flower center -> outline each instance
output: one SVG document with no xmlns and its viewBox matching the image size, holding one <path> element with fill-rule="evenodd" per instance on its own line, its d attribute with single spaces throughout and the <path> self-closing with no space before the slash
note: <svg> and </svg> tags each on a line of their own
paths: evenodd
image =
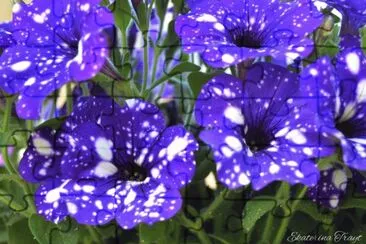
<svg viewBox="0 0 366 244">
<path fill-rule="evenodd" d="M 271 142 L 274 138 L 274 136 L 265 129 L 263 128 L 249 128 L 249 129 L 245 136 L 245 140 L 251 151 L 254 152 L 260 151 L 269 147 Z"/>
<path fill-rule="evenodd" d="M 262 41 L 260 37 L 257 33 L 254 32 L 249 30 L 245 30 L 244 28 L 238 27 L 228 31 L 228 39 L 238 47 L 244 47 L 258 49 L 262 47 Z"/>
<path fill-rule="evenodd" d="M 128 166 L 123 169 L 121 173 L 121 178 L 125 181 L 136 181 L 140 182 L 145 180 L 147 178 L 147 174 L 146 169 L 134 163 L 130 163 L 132 164 L 128 164 Z"/>
<path fill-rule="evenodd" d="M 347 138 L 352 138 L 357 137 L 360 135 L 356 132 L 360 131 L 363 131 L 362 128 L 360 128 L 353 122 L 349 120 L 347 120 L 345 121 L 336 123 L 336 128 L 344 134 Z"/>
</svg>

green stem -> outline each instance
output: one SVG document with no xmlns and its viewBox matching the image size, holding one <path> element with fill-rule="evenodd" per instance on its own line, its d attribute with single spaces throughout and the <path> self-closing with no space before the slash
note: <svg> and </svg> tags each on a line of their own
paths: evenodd
<svg viewBox="0 0 366 244">
<path fill-rule="evenodd" d="M 194 222 L 189 219 L 185 216 L 183 212 L 181 212 L 176 215 L 176 216 L 178 219 L 180 224 L 185 227 L 194 234 L 195 234 L 202 244 L 210 244 L 211 242 L 207 234 L 204 230 L 202 226 L 201 227 L 201 222 L 199 221 Z"/>
<path fill-rule="evenodd" d="M 2 148 L 2 154 L 6 167 L 11 175 L 15 175 L 20 178 L 18 175 L 17 167 L 14 165 L 13 164 L 8 155 L 7 147 L 3 147 L 5 148 Z M 28 196 L 32 198 L 33 194 L 30 188 L 30 187 L 25 181 L 21 180 L 17 182 L 21 185 L 26 196 Z M 33 199 L 30 200 L 26 200 L 28 204 L 29 209 L 32 213 L 37 212 L 33 203 Z"/>
<path fill-rule="evenodd" d="M 160 51 L 158 50 L 156 49 L 158 48 L 154 48 L 154 54 L 153 67 L 151 79 L 151 84 L 153 84 L 153 82 L 154 82 L 157 70 L 157 62 L 160 55 Z"/>
<path fill-rule="evenodd" d="M 80 86 L 81 87 L 83 96 L 87 97 L 90 96 L 90 92 L 88 87 L 88 83 L 84 82 L 86 83 L 81 83 Z"/>
<path fill-rule="evenodd" d="M 202 213 L 201 216 L 203 222 L 207 221 L 209 219 L 213 218 L 214 216 L 215 211 L 223 204 L 225 200 L 225 196 L 227 196 L 229 192 L 228 189 L 224 188 L 226 189 L 222 190 L 219 194 L 207 209 L 207 210 Z"/>
<path fill-rule="evenodd" d="M 148 59 L 149 55 L 148 54 L 149 45 L 148 40 L 149 36 L 148 35 L 148 31 L 145 31 L 143 35 L 144 39 L 143 37 L 145 43 L 144 48 L 144 58 L 143 75 L 143 82 L 142 87 L 140 93 L 142 96 L 145 92 L 147 87 L 148 73 L 148 68 L 149 64 L 148 63 Z"/>
<path fill-rule="evenodd" d="M 142 94 L 144 98 L 148 97 L 148 96 L 152 90 L 158 86 L 163 83 L 167 80 L 174 77 L 175 76 L 164 75 L 164 76 L 155 81 L 147 90 L 143 93 Z"/>
<path fill-rule="evenodd" d="M 91 236 L 93 242 L 96 243 L 103 243 L 103 241 L 99 234 L 97 232 L 94 227 L 90 226 L 88 226 L 86 227 Z"/>
<path fill-rule="evenodd" d="M 270 212 L 267 217 L 264 230 L 262 236 L 262 242 L 264 243 L 269 242 L 271 236 L 273 225 L 274 219 L 274 215 Z M 275 196 L 275 200 L 280 200 L 282 195 L 287 195 L 289 188 L 288 184 L 284 183 L 281 183 L 280 187 L 277 192 Z"/>
<path fill-rule="evenodd" d="M 276 235 L 273 243 L 282 243 L 283 238 L 286 233 L 288 225 L 290 221 L 291 217 L 283 218 L 278 229 L 277 235 Z M 297 206 L 303 198 L 307 190 L 307 187 L 303 187 L 297 195 L 290 207 L 292 213 L 294 214 L 296 210 Z"/>
<path fill-rule="evenodd" d="M 66 91 L 67 95 L 67 101 L 66 99 L 67 107 L 67 114 L 70 115 L 73 109 L 73 104 L 72 87 L 72 83 L 68 83 L 66 86 L 67 92 Z"/>
<path fill-rule="evenodd" d="M 166 86 L 166 83 L 162 84 L 158 93 L 158 96 L 156 96 L 160 99 L 163 94 L 164 90 Z"/>
<path fill-rule="evenodd" d="M 230 244 L 230 243 L 222 238 L 216 236 L 212 234 L 208 234 L 208 236 L 224 244 Z"/>
<path fill-rule="evenodd" d="M 6 101 L 6 106 L 5 108 L 3 120 L 2 127 L 2 133 L 7 132 L 9 124 L 10 114 L 11 116 L 12 107 L 15 97 L 16 96 L 8 96 L 10 97 L 6 97 L 5 103 Z"/>
</svg>

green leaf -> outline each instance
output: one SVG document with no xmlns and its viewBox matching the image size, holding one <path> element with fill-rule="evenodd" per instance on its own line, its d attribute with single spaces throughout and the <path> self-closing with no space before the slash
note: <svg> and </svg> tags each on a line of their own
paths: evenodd
<svg viewBox="0 0 366 244">
<path fill-rule="evenodd" d="M 169 1 L 170 0 L 157 0 L 159 1 L 155 1 L 157 14 L 159 17 L 161 21 L 163 21 L 166 13 L 167 8 Z"/>
<path fill-rule="evenodd" d="M 143 243 L 172 243 L 172 238 L 171 234 L 173 233 L 175 229 L 173 228 L 177 225 L 173 224 L 174 220 L 169 220 L 167 221 L 162 222 L 154 223 L 156 224 L 149 226 L 151 225 L 142 224 L 139 226 L 140 242 Z"/>
<path fill-rule="evenodd" d="M 202 68 L 194 64 L 187 62 L 182 62 L 174 67 L 170 72 L 154 82 L 150 88 L 145 92 L 144 97 L 145 97 L 156 87 L 162 84 L 163 83 L 167 80 L 179 74 L 181 74 L 187 72 L 192 72 L 197 71 L 201 69 Z"/>
<path fill-rule="evenodd" d="M 42 217 L 38 215 L 34 214 L 29 218 L 28 224 L 31 231 L 35 239 L 41 244 L 47 244 L 51 243 L 56 244 L 61 244 L 65 243 L 69 244 L 78 243 L 78 232 L 77 228 L 73 222 L 69 220 L 63 222 L 57 225 L 51 222 L 47 221 Z"/>
<path fill-rule="evenodd" d="M 63 122 L 65 121 L 66 117 L 67 116 L 63 116 L 65 117 L 55 118 L 48 120 L 41 124 L 37 126 L 34 130 L 36 130 L 46 127 L 48 127 L 56 130 L 60 128 Z"/>
<path fill-rule="evenodd" d="M 319 222 L 316 222 L 312 217 L 307 214 L 298 211 L 292 215 L 291 218 L 290 223 L 288 226 L 289 230 L 293 232 L 298 232 L 303 234 L 307 234 L 312 232 L 313 230 L 317 228 L 317 224 L 319 224 Z"/>
<path fill-rule="evenodd" d="M 175 11 L 179 13 L 182 13 L 184 9 L 184 0 L 172 0 L 172 2 L 174 6 Z"/>
<path fill-rule="evenodd" d="M 148 21 L 147 17 L 148 13 L 147 14 L 148 10 L 147 5 L 145 3 L 141 2 L 137 7 L 136 11 L 138 20 L 139 21 L 138 25 L 140 29 L 142 32 L 146 32 L 149 31 L 148 28 Z M 148 45 L 146 42 L 145 45 Z"/>
<path fill-rule="evenodd" d="M 299 211 L 300 211 L 308 215 L 313 218 L 313 219 L 321 222 L 327 224 L 331 224 L 332 222 L 332 217 L 333 219 L 332 213 L 326 214 L 321 213 L 321 211 L 317 206 L 316 204 L 310 201 L 304 200 L 302 200 L 297 206 L 296 210 Z"/>
<path fill-rule="evenodd" d="M 197 98 L 201 90 L 201 89 L 205 83 L 216 75 L 218 74 L 210 74 L 199 72 L 192 72 L 188 77 L 188 81 L 192 90 L 192 91 L 194 94 L 195 98 Z"/>
<path fill-rule="evenodd" d="M 182 62 L 176 66 L 169 72 L 168 76 L 172 77 L 173 76 L 186 72 L 195 72 L 200 70 L 201 68 L 201 67 L 196 65 L 192 63 L 186 62 Z"/>
<path fill-rule="evenodd" d="M 366 210 L 366 199 L 359 196 L 359 198 L 355 197 L 349 197 L 341 204 L 340 208 L 343 209 L 349 209 L 351 208 L 362 209 Z"/>
<path fill-rule="evenodd" d="M 128 0 L 116 0 L 112 8 L 114 8 L 112 10 L 114 14 L 115 21 L 115 25 L 123 32 L 125 32 L 127 28 L 130 24 L 132 18 L 131 17 L 131 8 Z"/>
<path fill-rule="evenodd" d="M 16 183 L 20 185 L 18 186 L 22 186 L 23 182 L 23 180 L 17 175 L 1 174 L 0 177 L 0 181 L 11 181 Z"/>
<path fill-rule="evenodd" d="M 16 222 L 9 226 L 8 227 L 8 243 L 11 244 L 30 244 L 37 243 L 28 227 L 28 223 L 27 219 L 24 218 L 19 221 Z"/>
<path fill-rule="evenodd" d="M 276 205 L 275 201 L 271 199 L 257 198 L 255 198 L 249 201 L 248 201 L 243 211 L 243 215 L 242 224 L 244 229 L 247 233 L 250 232 L 255 225 L 258 220 L 267 213 L 274 209 Z"/>
</svg>

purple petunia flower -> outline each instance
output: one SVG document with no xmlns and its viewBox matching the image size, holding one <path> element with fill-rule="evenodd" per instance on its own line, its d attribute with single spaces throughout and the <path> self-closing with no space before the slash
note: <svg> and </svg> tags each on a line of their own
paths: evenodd
<svg viewBox="0 0 366 244">
<path fill-rule="evenodd" d="M 341 34 L 359 34 L 358 29 L 366 24 L 366 0 L 324 0 L 324 2 L 340 11 L 342 14 L 342 27 Z"/>
<path fill-rule="evenodd" d="M 10 46 L 14 44 L 14 41 L 12 35 L 12 31 L 11 24 L 9 23 L 0 23 L 0 48 L 5 48 Z"/>
<path fill-rule="evenodd" d="M 352 197 L 358 198 L 364 198 L 366 191 L 366 180 L 364 172 L 360 172 L 352 169 L 348 170 L 343 166 L 339 164 L 333 163 L 326 168 L 321 171 L 321 176 L 318 184 L 314 187 L 308 189 L 307 194 L 312 201 L 317 203 L 324 207 L 329 208 L 336 208 L 341 205 L 343 200 L 346 199 L 346 194 L 352 194 Z M 350 190 L 353 193 L 349 193 Z"/>
<path fill-rule="evenodd" d="M 292 184 L 301 183 L 310 186 L 317 182 L 319 173 L 314 161 L 309 159 L 327 153 L 317 149 L 320 143 L 318 129 L 320 125 L 315 112 L 307 108 L 299 87 L 300 79 L 297 75 L 280 66 L 267 63 L 257 63 L 248 70 L 247 78 L 244 82 L 232 76 L 224 74 L 215 77 L 204 86 L 196 102 L 195 115 L 197 123 L 207 128 L 200 135 L 201 139 L 212 147 L 214 157 L 217 164 L 218 179 L 230 188 L 235 188 L 252 183 L 253 188 L 257 190 L 276 180 L 283 180 Z"/>
<path fill-rule="evenodd" d="M 307 193 L 310 198 L 315 202 L 325 207 L 330 208 L 334 208 L 338 207 L 340 201 L 344 198 L 346 191 L 348 180 L 346 172 L 343 168 L 339 167 L 332 167 L 332 166 L 328 168 L 321 171 L 321 176 L 319 181 L 316 186 L 308 189 Z"/>
<path fill-rule="evenodd" d="M 16 4 L 13 9 L 12 35 L 16 43 L 5 50 L 0 59 L 0 85 L 7 93 L 12 94 L 20 93 L 16 107 L 19 116 L 26 119 L 38 119 L 42 104 L 45 97 L 66 83 L 72 81 L 82 81 L 92 78 L 102 69 L 108 56 L 109 41 L 107 35 L 102 31 L 113 26 L 113 16 L 107 8 L 98 5 L 99 0 L 73 0 L 51 1 L 34 0 L 31 4 Z"/>
<path fill-rule="evenodd" d="M 329 58 L 324 58 L 309 66 L 309 75 L 316 79 L 308 79 L 308 86 L 316 87 L 320 94 L 324 94 L 322 103 L 315 105 L 314 110 L 318 111 L 321 118 L 327 126 L 322 129 L 328 141 L 332 141 L 336 144 L 338 144 L 342 147 L 343 160 L 349 167 L 360 170 L 366 170 L 366 126 L 365 122 L 366 108 L 366 59 L 361 48 L 344 48 L 335 59 L 335 66 L 333 67 Z M 348 47 L 347 42 L 341 45 Z M 351 47 L 355 43 L 351 39 Z"/>
<path fill-rule="evenodd" d="M 134 99 L 126 101 L 126 105 L 121 107 L 108 97 L 81 98 L 75 107 L 73 112 L 66 120 L 60 129 L 56 131 L 46 127 L 40 129 L 33 134 L 29 141 L 29 145 L 20 163 L 19 172 L 25 180 L 40 184 L 35 196 L 35 201 L 38 213 L 47 219 L 57 223 L 69 215 L 73 217 L 81 224 L 96 225 L 104 224 L 114 219 L 125 229 L 129 229 L 142 222 L 150 224 L 170 218 L 179 211 L 182 201 L 179 189 L 188 183 L 192 179 L 195 167 L 194 152 L 198 147 L 194 137 L 181 126 L 165 127 L 164 117 L 157 107 L 141 100 Z"/>
<path fill-rule="evenodd" d="M 196 3 L 190 12 L 186 15 L 179 16 L 176 21 L 175 30 L 182 40 L 182 45 L 185 52 L 199 52 L 203 60 L 208 64 L 214 67 L 227 67 L 231 65 L 237 64 L 250 58 L 254 58 L 270 55 L 276 57 L 280 57 L 287 56 L 293 58 L 295 55 L 306 56 L 313 50 L 313 41 L 305 37 L 315 30 L 322 22 L 321 15 L 310 0 L 298 0 L 290 2 L 285 2 L 278 0 L 263 0 L 259 1 L 255 0 L 244 1 L 240 0 L 229 1 L 221 0 L 209 0 Z"/>
</svg>

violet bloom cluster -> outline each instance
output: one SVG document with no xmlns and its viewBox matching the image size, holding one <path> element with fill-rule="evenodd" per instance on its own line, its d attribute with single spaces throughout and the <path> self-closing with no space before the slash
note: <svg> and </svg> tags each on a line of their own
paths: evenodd
<svg viewBox="0 0 366 244">
<path fill-rule="evenodd" d="M 324 99 L 317 104 L 313 104 L 314 110 L 318 111 L 319 115 L 326 125 L 323 129 L 324 139 L 330 143 L 340 146 L 342 153 L 342 160 L 352 171 L 353 179 L 359 187 L 361 192 L 365 192 L 366 181 L 364 177 L 357 172 L 357 170 L 366 171 L 366 126 L 365 122 L 366 110 L 366 58 L 360 46 L 358 38 L 349 36 L 341 41 L 342 50 L 335 58 L 333 62 L 328 58 L 323 58 L 308 67 L 310 77 L 307 81 L 307 86 L 318 90 Z M 349 181 L 342 169 L 330 168 L 323 171 L 318 186 L 309 190 L 309 195 L 322 205 L 333 208 L 337 207 L 346 190 L 346 186 Z"/>
<path fill-rule="evenodd" d="M 224 74 L 215 77 L 205 85 L 197 99 L 195 110 L 196 122 L 205 128 L 199 137 L 211 147 L 217 166 L 218 180 L 230 188 L 234 189 L 251 183 L 254 190 L 259 190 L 275 180 L 282 180 L 291 184 L 300 183 L 313 187 L 319 179 L 319 172 L 313 158 L 332 153 L 334 148 L 321 147 L 322 142 L 319 138 L 319 130 L 322 126 L 315 110 L 307 106 L 307 100 L 303 98 L 309 96 L 307 92 L 299 88 L 303 80 L 297 75 L 290 72 L 285 68 L 270 63 L 257 63 L 248 70 L 246 80 L 243 81 L 232 76 Z"/>
<path fill-rule="evenodd" d="M 164 116 L 156 106 L 138 99 L 127 100 L 125 105 L 121 107 L 108 97 L 91 97 L 81 99 L 76 105 L 72 114 L 68 117 L 59 130 L 44 127 L 36 131 L 30 138 L 28 147 L 20 163 L 19 172 L 26 181 L 40 184 L 35 194 L 35 201 L 38 213 L 56 224 L 69 215 L 76 219 L 80 224 L 101 225 L 115 219 L 122 228 L 129 229 L 142 222 L 149 224 L 168 219 L 175 215 L 181 206 L 182 201 L 179 189 L 189 183 L 193 176 L 195 167 L 194 152 L 198 147 L 194 137 L 181 126 L 165 127 Z"/>
<path fill-rule="evenodd" d="M 223 0 L 208 0 L 206 1 L 190 1 L 191 11 L 185 15 L 178 16 L 176 20 L 175 30 L 182 41 L 182 46 L 183 50 L 190 53 L 195 52 L 199 52 L 203 60 L 209 65 L 215 67 L 227 67 L 241 62 L 251 58 L 256 58 L 265 56 L 282 57 L 288 57 L 292 58 L 296 56 L 306 57 L 313 49 L 313 41 L 305 37 L 313 32 L 322 22 L 322 14 L 318 12 L 312 2 L 308 0 L 299 0 L 287 2 L 276 0 L 250 0 L 246 1 L 238 0 L 229 1 Z"/>
<path fill-rule="evenodd" d="M 34 0 L 31 4 L 15 4 L 13 10 L 13 20 L 10 28 L 14 42 L 4 51 L 0 58 L 0 87 L 9 94 L 20 94 L 16 106 L 19 117 L 27 119 L 38 119 L 44 98 L 65 84 L 71 81 L 85 81 L 95 76 L 103 67 L 108 56 L 109 39 L 104 30 L 113 26 L 113 15 L 107 8 L 99 6 L 99 0 L 73 0 L 51 1 Z M 1 35 L 1 41 L 9 36 Z"/>
</svg>

